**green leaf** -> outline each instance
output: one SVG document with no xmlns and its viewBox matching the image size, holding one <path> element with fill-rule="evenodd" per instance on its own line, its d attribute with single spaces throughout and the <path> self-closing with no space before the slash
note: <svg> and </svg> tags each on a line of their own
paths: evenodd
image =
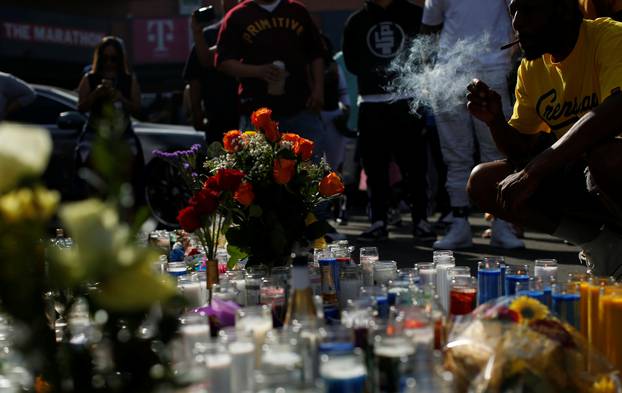
<svg viewBox="0 0 622 393">
<path fill-rule="evenodd" d="M 212 142 L 207 148 L 207 159 L 209 160 L 220 156 L 224 154 L 225 154 L 225 152 L 223 146 L 220 142 Z"/>
<path fill-rule="evenodd" d="M 249 216 L 257 218 L 262 216 L 263 212 L 263 209 L 259 206 L 255 204 L 254 204 L 250 206 L 249 211 Z"/>
<path fill-rule="evenodd" d="M 238 263 L 238 261 L 247 257 L 249 255 L 234 245 L 228 244 L 227 249 L 228 254 L 229 252 L 230 258 L 228 264 L 228 268 L 231 269 Z"/>
</svg>

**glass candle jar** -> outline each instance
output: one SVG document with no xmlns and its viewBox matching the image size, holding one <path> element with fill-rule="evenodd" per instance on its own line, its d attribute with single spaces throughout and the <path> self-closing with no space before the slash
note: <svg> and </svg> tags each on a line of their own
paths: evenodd
<svg viewBox="0 0 622 393">
<path fill-rule="evenodd" d="M 395 261 L 377 261 L 374 265 L 373 278 L 374 284 L 375 286 L 384 285 L 388 285 L 389 281 L 395 279 L 397 275 L 397 265 Z"/>
<path fill-rule="evenodd" d="M 477 289 L 478 304 L 482 304 L 501 296 L 502 289 L 501 271 L 499 262 L 487 260 L 478 262 L 478 291 Z"/>
</svg>

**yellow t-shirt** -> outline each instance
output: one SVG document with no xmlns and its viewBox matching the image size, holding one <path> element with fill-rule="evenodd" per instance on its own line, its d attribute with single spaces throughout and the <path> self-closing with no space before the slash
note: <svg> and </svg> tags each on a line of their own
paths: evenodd
<svg viewBox="0 0 622 393">
<path fill-rule="evenodd" d="M 523 60 L 519 68 L 516 89 L 516 101 L 513 114 L 508 123 L 522 133 L 533 134 L 541 132 L 554 132 L 559 139 L 581 117 L 613 93 L 621 92 L 622 84 L 622 23 L 616 22 L 609 18 L 601 18 L 593 21 L 584 19 L 575 47 L 568 57 L 559 63 L 553 63 L 551 55 L 547 54 L 536 60 Z"/>
</svg>

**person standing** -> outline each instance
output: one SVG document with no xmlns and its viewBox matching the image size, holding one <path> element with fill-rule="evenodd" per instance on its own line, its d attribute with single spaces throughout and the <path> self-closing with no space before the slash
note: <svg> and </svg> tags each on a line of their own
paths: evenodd
<svg viewBox="0 0 622 393">
<path fill-rule="evenodd" d="M 463 65 L 472 75 L 484 77 L 502 97 L 505 117 L 509 119 L 511 104 L 507 80 L 507 76 L 511 68 L 511 52 L 498 49 L 513 38 L 506 2 L 498 0 L 426 0 L 424 9 L 422 32 L 427 33 L 440 32 L 438 59 L 439 63 L 451 61 L 443 56 L 461 40 L 475 40 L 488 34 L 488 48 L 483 48 L 482 53 L 472 63 Z M 433 109 L 436 120 L 441 149 L 447 168 L 446 188 L 449 195 L 453 216 L 450 228 L 445 237 L 434 243 L 433 248 L 449 250 L 472 247 L 472 232 L 468 219 L 470 204 L 466 189 L 467 182 L 474 163 L 475 144 L 479 146 L 480 162 L 487 162 L 496 160 L 502 157 L 484 123 L 470 115 L 464 105 L 441 109 L 437 104 Z M 509 249 L 524 247 L 524 243 L 514 235 L 510 224 L 498 218 L 493 220 L 492 227 L 491 245 Z"/>
<path fill-rule="evenodd" d="M 189 55 L 184 68 L 183 74 L 184 80 L 190 85 L 190 102 L 193 126 L 196 130 L 205 132 L 207 144 L 217 141 L 222 143 L 222 137 L 227 131 L 238 128 L 239 124 L 238 82 L 231 76 L 217 70 L 214 64 L 215 47 L 222 20 L 215 23 L 210 19 L 204 20 L 195 12 L 192 17 L 191 24 L 195 43 Z M 221 0 L 222 11 L 227 12 L 237 4 L 237 0 Z M 212 8 L 202 9 L 206 13 Z"/>
<path fill-rule="evenodd" d="M 11 74 L 0 72 L 0 122 L 19 109 L 31 104 L 36 99 L 36 93 L 27 83 Z"/>
<path fill-rule="evenodd" d="M 436 238 L 427 219 L 426 168 L 426 147 L 422 131 L 424 123 L 410 112 L 410 96 L 397 96 L 384 90 L 392 76 L 388 68 L 393 59 L 401 53 L 408 41 L 419 32 L 423 9 L 405 0 L 367 0 L 362 8 L 353 13 L 346 22 L 342 47 L 346 67 L 357 79 L 359 90 L 359 115 L 358 119 L 360 156 L 367 176 L 371 200 L 371 226 L 358 237 L 362 241 L 378 241 L 388 238 L 387 213 L 390 196 L 389 175 L 389 164 L 394 158 L 408 187 L 413 223 L 413 234 L 416 241 L 429 242 Z"/>
<path fill-rule="evenodd" d="M 95 170 L 92 152 L 92 145 L 98 134 L 103 135 L 107 138 L 118 138 L 124 150 L 117 151 L 120 157 L 125 155 L 122 160 L 127 159 L 119 169 L 122 173 L 114 174 L 124 181 L 131 182 L 133 190 L 134 205 L 138 206 L 144 203 L 145 192 L 144 183 L 144 158 L 141 144 L 132 127 L 131 115 L 139 115 L 141 108 L 141 97 L 140 88 L 136 77 L 130 71 L 127 61 L 127 57 L 122 40 L 114 36 L 105 36 L 95 48 L 91 70 L 83 76 L 78 88 L 78 110 L 85 113 L 89 111 L 89 117 L 81 134 L 78 139 L 76 150 L 76 168 L 85 167 Z"/>
<path fill-rule="evenodd" d="M 226 14 L 220 28 L 217 44 L 216 61 L 218 69 L 240 80 L 241 86 L 240 100 L 242 117 L 241 127 L 249 125 L 250 114 L 258 108 L 267 107 L 273 111 L 273 116 L 282 130 L 301 133 L 300 135 L 315 142 L 315 151 L 320 152 L 325 150 L 323 143 L 323 128 L 319 113 L 323 105 L 324 93 L 324 70 L 323 59 L 325 50 L 319 32 L 306 8 L 300 3 L 294 0 L 244 0 Z"/>
</svg>

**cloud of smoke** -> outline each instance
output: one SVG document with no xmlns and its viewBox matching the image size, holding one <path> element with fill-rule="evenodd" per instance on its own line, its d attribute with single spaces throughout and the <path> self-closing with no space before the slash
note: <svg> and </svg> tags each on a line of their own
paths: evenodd
<svg viewBox="0 0 622 393">
<path fill-rule="evenodd" d="M 458 105 L 465 104 L 466 87 L 476 75 L 476 70 L 481 69 L 480 57 L 491 51 L 490 37 L 487 33 L 476 39 L 463 39 L 456 42 L 452 47 L 439 49 L 437 36 L 431 35 L 420 35 L 411 41 L 408 47 L 390 64 L 389 71 L 395 76 L 387 87 L 388 91 L 401 96 L 414 97 L 411 107 L 414 112 L 422 106 L 429 106 L 437 111 L 450 110 Z"/>
</svg>

